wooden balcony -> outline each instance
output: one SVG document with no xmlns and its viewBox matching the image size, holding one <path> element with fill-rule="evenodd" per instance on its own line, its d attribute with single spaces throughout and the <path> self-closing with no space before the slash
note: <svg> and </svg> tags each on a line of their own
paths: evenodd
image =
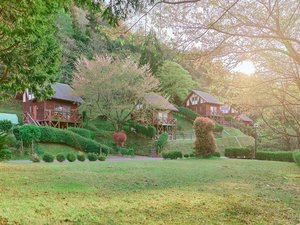
<svg viewBox="0 0 300 225">
<path fill-rule="evenodd" d="M 45 109 L 44 112 L 44 121 L 56 121 L 72 123 L 81 123 L 82 119 L 82 117 L 78 112 L 77 110 L 70 111 L 68 112 L 60 111 L 56 111 Z"/>
</svg>

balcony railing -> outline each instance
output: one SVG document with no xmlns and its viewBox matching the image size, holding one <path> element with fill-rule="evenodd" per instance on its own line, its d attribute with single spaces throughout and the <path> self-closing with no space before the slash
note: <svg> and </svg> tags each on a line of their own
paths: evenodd
<svg viewBox="0 0 300 225">
<path fill-rule="evenodd" d="M 153 123 L 156 125 L 176 125 L 176 119 L 154 119 Z"/>
<path fill-rule="evenodd" d="M 44 113 L 44 120 L 47 121 L 57 121 L 72 122 L 77 123 L 75 122 L 80 122 L 82 118 L 80 114 L 79 114 L 77 110 L 71 110 L 70 112 L 62 111 L 58 111 L 48 110 L 46 109 Z"/>
</svg>

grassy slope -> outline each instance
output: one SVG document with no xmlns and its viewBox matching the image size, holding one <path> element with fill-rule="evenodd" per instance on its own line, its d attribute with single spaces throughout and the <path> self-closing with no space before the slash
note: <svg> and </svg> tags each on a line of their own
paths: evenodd
<svg viewBox="0 0 300 225">
<path fill-rule="evenodd" d="M 140 224 L 282 224 L 297 224 L 300 213 L 300 191 L 299 168 L 293 163 L 247 160 L 217 159 L 219 160 L 193 160 L 159 161 L 103 162 L 93 162 L 57 164 L 0 164 L 0 185 L 2 194 L 0 196 L 0 222 L 7 221 L 11 224 Z"/>
<path fill-rule="evenodd" d="M 96 136 L 95 140 L 99 141 L 101 143 L 111 146 L 114 144 L 112 137 L 114 133 L 114 129 L 110 122 L 104 120 L 98 119 L 89 122 L 88 128 L 96 132 Z M 126 146 L 125 147 L 134 149 L 136 154 L 139 155 L 149 155 L 149 150 L 154 146 L 154 142 L 152 139 L 144 137 L 144 136 L 132 133 L 128 133 L 127 136 Z"/>
</svg>

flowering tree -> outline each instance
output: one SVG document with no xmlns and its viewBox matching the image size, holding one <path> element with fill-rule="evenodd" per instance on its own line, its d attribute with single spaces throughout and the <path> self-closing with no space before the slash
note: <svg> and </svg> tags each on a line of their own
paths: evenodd
<svg viewBox="0 0 300 225">
<path fill-rule="evenodd" d="M 106 117 L 114 126 L 116 131 L 121 130 L 121 129 L 125 122 L 129 120 L 133 112 L 137 110 L 141 104 L 143 104 L 145 93 L 149 92 L 158 87 L 159 81 L 153 77 L 146 67 L 139 68 L 136 63 L 129 58 L 123 60 L 119 59 L 114 60 L 110 57 L 101 56 L 97 56 L 92 60 L 88 60 L 84 58 L 78 61 L 77 66 L 77 70 L 74 78 L 73 85 L 76 95 L 82 96 L 85 101 L 82 106 L 84 109 L 90 112 L 90 116 L 95 117 L 101 115 Z"/>
</svg>

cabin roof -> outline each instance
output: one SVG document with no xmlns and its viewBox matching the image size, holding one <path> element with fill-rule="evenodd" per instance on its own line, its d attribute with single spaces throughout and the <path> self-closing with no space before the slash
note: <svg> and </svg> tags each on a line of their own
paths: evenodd
<svg viewBox="0 0 300 225">
<path fill-rule="evenodd" d="M 77 96 L 74 95 L 74 90 L 67 84 L 60 83 L 56 83 L 52 85 L 52 87 L 55 93 L 54 96 L 52 96 L 53 99 L 57 99 L 74 102 L 78 103 L 82 103 L 83 101 L 83 99 L 81 97 Z"/>
<path fill-rule="evenodd" d="M 219 100 L 210 94 L 202 91 L 194 90 L 193 91 L 193 92 L 205 100 L 206 102 L 216 104 L 222 104 Z"/>
<path fill-rule="evenodd" d="M 253 120 L 246 115 L 244 114 L 242 114 L 238 116 L 241 121 L 248 122 L 253 122 Z"/>
<path fill-rule="evenodd" d="M 157 93 L 152 92 L 150 93 L 146 93 L 144 98 L 145 98 L 146 103 L 156 108 L 156 109 L 167 110 L 174 111 L 178 111 L 178 109 L 165 98 Z"/>
<path fill-rule="evenodd" d="M 12 124 L 18 124 L 19 122 L 18 123 L 18 118 L 16 114 L 4 113 L 0 113 L 0 121 L 3 120 L 8 120 L 12 122 Z"/>
</svg>

